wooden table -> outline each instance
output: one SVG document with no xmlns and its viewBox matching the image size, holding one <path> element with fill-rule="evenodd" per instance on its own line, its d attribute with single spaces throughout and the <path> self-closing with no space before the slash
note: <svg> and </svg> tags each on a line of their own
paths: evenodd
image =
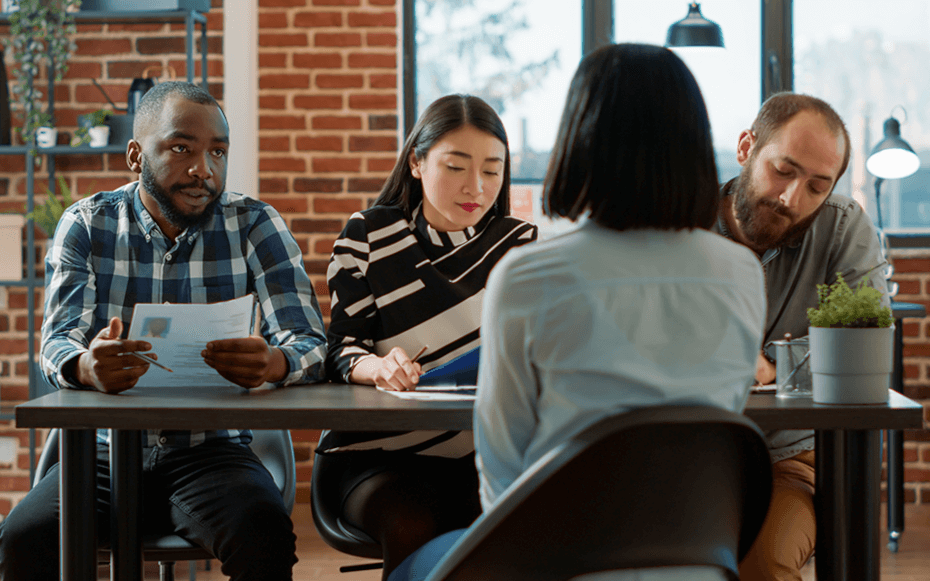
<svg viewBox="0 0 930 581">
<path fill-rule="evenodd" d="M 113 429 L 111 445 L 113 526 L 113 579 L 142 579 L 138 499 L 141 467 L 141 431 L 145 429 L 216 429 L 221 428 L 379 430 L 441 429 L 471 429 L 472 407 L 471 402 L 428 402 L 401 400 L 368 387 L 322 384 L 267 391 L 248 391 L 238 388 L 136 388 L 114 397 L 87 391 L 58 391 L 16 407 L 17 428 L 61 428 L 61 534 L 62 580 L 96 580 L 96 533 L 93 503 L 95 428 Z M 770 395 L 751 395 L 745 413 L 763 429 L 816 429 L 817 455 L 817 579 L 875 580 L 879 579 L 880 429 L 921 429 L 923 413 L 921 405 L 892 390 L 888 406 L 821 406 L 806 400 L 786 400 Z"/>
</svg>

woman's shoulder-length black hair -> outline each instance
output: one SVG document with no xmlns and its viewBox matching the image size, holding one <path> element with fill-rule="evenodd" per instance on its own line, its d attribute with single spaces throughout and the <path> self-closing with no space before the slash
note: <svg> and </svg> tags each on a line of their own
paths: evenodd
<svg viewBox="0 0 930 581">
<path fill-rule="evenodd" d="M 617 44 L 600 48 L 584 58 L 572 80 L 545 180 L 543 193 L 546 215 L 575 219 L 588 212 L 591 220 L 602 226 L 617 230 L 641 228 L 679 229 L 710 228 L 717 218 L 719 188 L 708 114 L 696 80 L 687 67 L 674 53 L 662 47 L 640 44 Z"/>
<path fill-rule="evenodd" d="M 511 169 L 510 152 L 505 128 L 499 116 L 484 100 L 472 95 L 454 94 L 442 97 L 430 104 L 422 114 L 404 143 L 394 167 L 373 205 L 401 207 L 408 219 L 412 217 L 412 213 L 422 199 L 422 182 L 412 175 L 409 161 L 411 153 L 419 160 L 423 159 L 434 145 L 446 134 L 466 125 L 470 125 L 499 139 L 505 145 L 505 157 L 501 190 L 497 201 L 489 212 L 503 217 L 510 214 L 510 175 Z"/>
</svg>

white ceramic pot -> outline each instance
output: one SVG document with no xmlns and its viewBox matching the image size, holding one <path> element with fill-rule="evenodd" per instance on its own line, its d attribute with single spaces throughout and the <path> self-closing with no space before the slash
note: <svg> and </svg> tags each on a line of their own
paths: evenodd
<svg viewBox="0 0 930 581">
<path fill-rule="evenodd" d="M 52 127 L 47 127 L 43 126 L 36 129 L 36 142 L 38 147 L 46 148 L 55 146 L 57 142 L 57 129 Z"/>
<path fill-rule="evenodd" d="M 90 147 L 105 147 L 109 141 L 110 128 L 105 125 L 88 127 L 88 134 L 90 138 Z"/>
<path fill-rule="evenodd" d="M 880 404 L 887 403 L 893 364 L 893 351 L 894 325 L 886 328 L 858 328 L 854 329 L 809 327 L 810 351 L 810 366 L 813 382 L 813 399 L 814 403 L 837 404 Z"/>
</svg>

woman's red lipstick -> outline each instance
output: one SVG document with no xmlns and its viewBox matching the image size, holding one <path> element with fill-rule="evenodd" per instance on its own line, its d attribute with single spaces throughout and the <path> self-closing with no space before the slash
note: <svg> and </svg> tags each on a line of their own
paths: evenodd
<svg viewBox="0 0 930 581">
<path fill-rule="evenodd" d="M 464 210 L 468 212 L 472 212 L 479 208 L 480 206 L 479 204 L 473 203 L 465 203 L 463 204 L 459 204 Z"/>
</svg>

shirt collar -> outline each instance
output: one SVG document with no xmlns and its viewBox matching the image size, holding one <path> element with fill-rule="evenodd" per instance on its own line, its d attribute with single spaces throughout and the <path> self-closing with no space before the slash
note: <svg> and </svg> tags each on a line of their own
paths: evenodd
<svg viewBox="0 0 930 581">
<path fill-rule="evenodd" d="M 454 248 L 460 246 L 466 242 L 479 235 L 487 226 L 494 217 L 490 210 L 477 225 L 459 231 L 441 232 L 435 229 L 428 223 L 423 214 L 422 201 L 413 212 L 412 215 L 413 219 L 412 223 L 414 228 L 420 233 L 422 238 L 433 244 L 434 246 L 446 248 Z"/>
<path fill-rule="evenodd" d="M 158 229 L 157 225 L 149 212 L 145 207 L 141 199 L 141 194 L 139 190 L 139 182 L 137 181 L 124 186 L 132 202 L 133 211 L 137 222 L 144 233 L 147 237 L 151 236 L 153 230 Z"/>
<path fill-rule="evenodd" d="M 139 225 L 148 240 L 151 238 L 153 230 L 157 230 L 163 237 L 167 238 L 158 226 L 148 210 L 141 201 L 141 195 L 139 191 L 139 182 L 137 181 L 126 185 L 124 188 L 132 198 L 133 210 Z M 193 230 L 187 229 L 178 235 L 177 240 L 185 238 L 189 238 L 189 242 L 193 242 L 199 234 L 200 229 L 199 227 Z"/>
</svg>

